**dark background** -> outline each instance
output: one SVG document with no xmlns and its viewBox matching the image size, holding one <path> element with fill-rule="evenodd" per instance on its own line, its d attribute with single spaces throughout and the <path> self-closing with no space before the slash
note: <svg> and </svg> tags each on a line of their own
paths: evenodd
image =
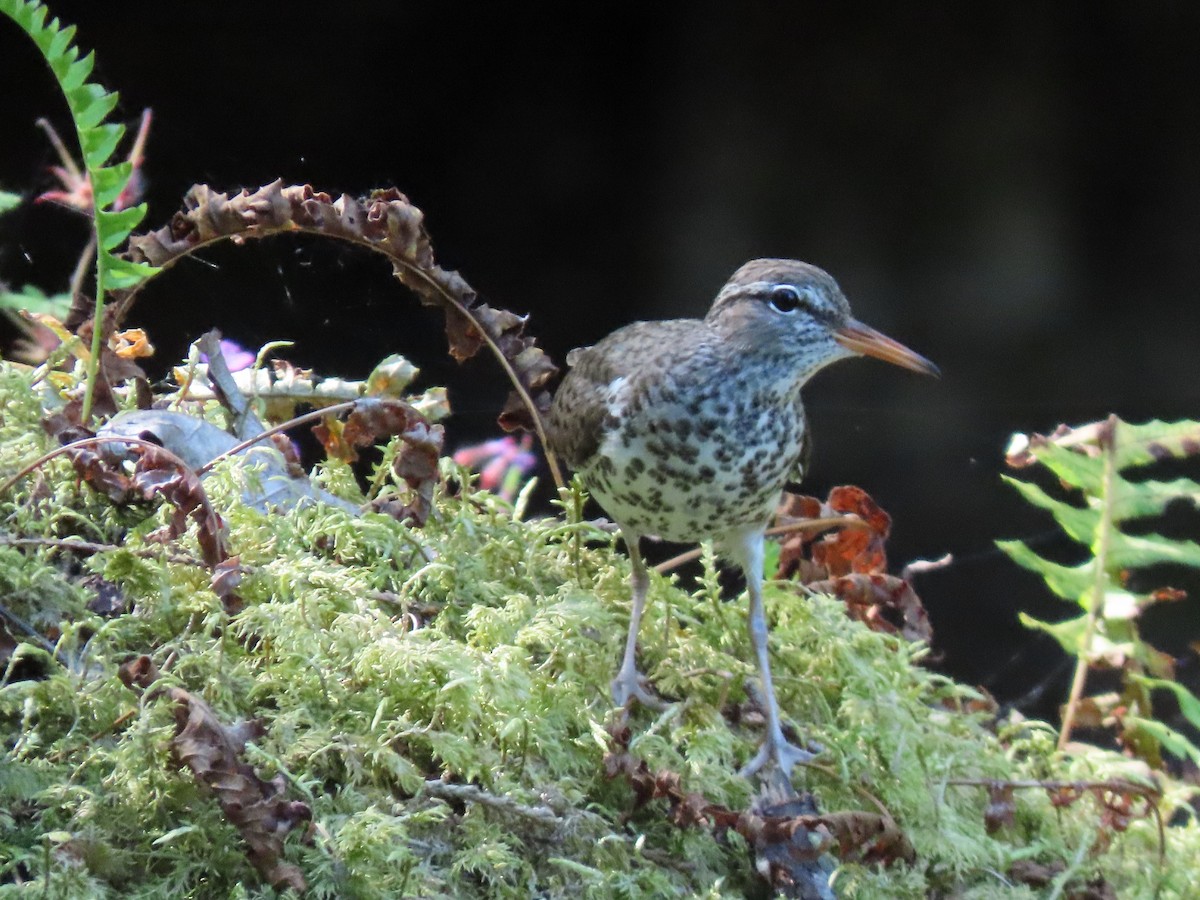
<svg viewBox="0 0 1200 900">
<path fill-rule="evenodd" d="M 1017 609 L 1052 618 L 1070 611 L 992 547 L 994 538 L 1023 537 L 1067 560 L 1047 518 L 1027 508 L 1000 479 L 1008 435 L 1119 415 L 1133 421 L 1200 417 L 1196 358 L 1200 343 L 1200 8 L 1193 3 L 933 4 L 560 4 L 532 10 L 497 4 L 339 2 L 312 16 L 289 4 L 70 3 L 51 4 L 98 56 L 97 78 L 123 97 L 117 114 L 133 126 L 143 106 L 155 109 L 146 165 L 150 228 L 164 223 L 194 181 L 231 191 L 281 178 L 337 194 L 395 184 L 423 209 L 442 265 L 459 269 L 489 302 L 531 315 L 531 330 L 555 360 L 633 319 L 700 315 L 731 271 L 751 256 L 796 256 L 828 268 L 840 281 L 858 316 L 938 362 L 940 382 L 868 361 L 837 365 L 806 390 L 817 445 L 808 493 L 846 482 L 862 485 L 893 515 L 892 564 L 954 552 L 954 564 L 918 579 L 948 671 L 1046 715 L 1066 693 L 1058 649 L 1017 624 Z M 382 260 L 309 240 L 281 240 L 217 249 L 176 269 L 145 292 L 130 321 L 150 328 L 163 370 L 212 324 L 249 347 L 284 337 L 299 342 L 290 357 L 323 373 L 362 377 L 387 352 L 402 351 L 453 392 L 452 442 L 490 437 L 507 384 L 488 358 L 457 368 L 445 359 L 439 325 L 392 281 Z M 66 112 L 34 47 L 6 20 L 0 21 L 0 187 L 33 194 L 51 187 L 52 153 L 32 122 L 44 114 L 69 133 Z M 27 206 L 0 221 L 0 279 L 62 290 L 87 232 L 80 218 L 58 208 Z M 1152 612 L 1149 627 L 1162 647 L 1180 655 L 1198 635 L 1195 601 Z M 1200 532 L 1200 515 L 1181 513 L 1171 525 L 1178 537 Z"/>
</svg>

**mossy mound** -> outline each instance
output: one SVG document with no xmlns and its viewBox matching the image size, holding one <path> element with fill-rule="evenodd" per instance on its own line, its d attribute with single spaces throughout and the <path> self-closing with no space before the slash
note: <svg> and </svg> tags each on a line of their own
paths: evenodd
<svg viewBox="0 0 1200 900">
<path fill-rule="evenodd" d="M 0 690 L 0 897 L 263 897 L 276 895 L 212 793 L 179 760 L 172 686 L 203 700 L 231 731 L 240 719 L 260 724 L 242 759 L 311 812 L 311 822 L 285 838 L 281 860 L 299 871 L 311 897 L 614 897 L 767 895 L 750 846 L 734 831 L 673 824 L 664 799 L 638 805 L 628 780 L 604 772 L 613 713 L 608 692 L 628 619 L 627 562 L 592 525 L 552 519 L 523 521 L 491 494 L 442 491 L 424 528 L 407 529 L 389 518 L 316 506 L 286 514 L 256 512 L 239 501 L 245 473 L 227 464 L 204 483 L 241 561 L 240 610 L 230 612 L 211 588 L 208 568 L 166 556 L 187 553 L 192 535 L 167 547 L 146 539 L 168 513 L 114 509 L 57 459 L 1 496 L 0 591 L 12 636 Z M 833 599 L 805 599 L 780 586 L 767 596 L 782 708 L 824 747 L 821 769 L 796 772 L 824 812 L 887 809 L 915 851 L 912 862 L 840 864 L 832 882 L 848 898 L 1065 896 L 1092 883 L 1123 897 L 1188 897 L 1200 833 L 1182 787 L 1168 781 L 1159 807 L 1169 819 L 1162 864 L 1155 818 L 1135 816 L 1119 831 L 1089 797 L 1057 807 L 1044 789 L 1017 791 L 1013 820 L 989 835 L 987 780 L 1146 778 L 1138 766 L 1113 754 L 1055 755 L 1050 727 L 1036 723 L 996 725 L 968 709 L 975 693 L 919 666 L 923 649 L 850 621 Z M 635 710 L 628 751 L 713 803 L 744 810 L 755 788 L 735 773 L 755 749 L 761 731 L 729 716 L 753 672 L 741 604 L 724 601 L 712 570 L 693 591 L 656 577 L 642 637 L 642 666 L 662 695 L 684 698 L 661 712 Z M 47 449 L 40 402 L 25 372 L 0 365 L 0 463 L 5 479 Z M 1020 860 L 1061 866 L 1045 888 L 1017 884 L 1008 872 Z M 154 664 L 159 678 L 147 691 L 121 681 L 120 664 L 142 655 Z M 326 488 L 352 501 L 362 500 L 350 471 L 333 464 L 318 475 Z M 50 543 L 14 545 L 14 539 L 64 539 L 73 535 L 101 546 L 84 553 Z"/>
</svg>

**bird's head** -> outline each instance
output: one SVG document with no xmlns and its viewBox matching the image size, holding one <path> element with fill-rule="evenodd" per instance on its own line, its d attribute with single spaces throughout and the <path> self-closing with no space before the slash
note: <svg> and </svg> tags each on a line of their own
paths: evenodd
<svg viewBox="0 0 1200 900">
<path fill-rule="evenodd" d="M 803 379 L 832 362 L 855 355 L 869 355 L 925 374 L 940 374 L 933 363 L 898 342 L 853 318 L 848 302 L 834 279 L 824 270 L 796 260 L 760 259 L 748 262 L 737 270 L 715 299 L 705 321 L 741 353 L 762 353 L 790 365 Z"/>
</svg>

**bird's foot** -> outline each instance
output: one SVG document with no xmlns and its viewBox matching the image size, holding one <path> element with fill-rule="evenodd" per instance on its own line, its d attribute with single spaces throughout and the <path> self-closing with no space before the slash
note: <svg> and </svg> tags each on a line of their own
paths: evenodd
<svg viewBox="0 0 1200 900">
<path fill-rule="evenodd" d="M 612 681 L 610 685 L 615 706 L 619 708 L 625 708 L 632 700 L 636 700 L 651 709 L 660 710 L 666 708 L 667 704 L 663 699 L 653 692 L 646 677 L 636 670 L 622 671 Z"/>
<path fill-rule="evenodd" d="M 738 773 L 742 776 L 748 778 L 758 772 L 769 763 L 774 762 L 785 777 L 790 780 L 792 770 L 795 765 L 808 763 L 815 759 L 818 754 L 790 743 L 781 734 L 774 737 L 769 737 L 762 745 L 757 753 Z"/>
</svg>

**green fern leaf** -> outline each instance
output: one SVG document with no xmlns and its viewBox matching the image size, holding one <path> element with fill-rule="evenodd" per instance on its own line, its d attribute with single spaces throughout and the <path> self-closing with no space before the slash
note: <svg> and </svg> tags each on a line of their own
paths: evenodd
<svg viewBox="0 0 1200 900">
<path fill-rule="evenodd" d="M 85 422 L 90 415 L 93 389 L 97 379 L 102 331 L 100 327 L 105 301 L 105 291 L 118 287 L 131 287 L 155 272 L 153 267 L 122 262 L 113 253 L 127 238 L 132 228 L 141 219 L 142 211 L 119 215 L 105 215 L 125 189 L 132 174 L 132 165 L 128 162 L 106 167 L 124 132 L 122 125 L 104 123 L 120 101 L 118 96 L 87 80 L 95 64 L 90 52 L 81 59 L 73 41 L 76 32 L 73 26 L 62 27 L 56 18 L 46 22 L 46 8 L 33 0 L 0 0 L 0 10 L 20 25 L 42 52 L 67 101 L 92 190 L 95 237 L 97 246 L 95 320 L 86 391 L 81 415 Z"/>
<path fill-rule="evenodd" d="M 1159 515 L 1174 501 L 1200 502 L 1200 484 L 1184 477 L 1167 483 L 1150 479 L 1130 481 L 1121 473 L 1171 458 L 1200 455 L 1200 422 L 1153 422 L 1132 426 L 1114 417 L 1075 429 L 1058 428 L 1051 437 L 1014 437 L 1009 455 L 1015 464 L 1042 463 L 1065 484 L 1080 490 L 1085 505 L 1077 506 L 1054 499 L 1034 483 L 1005 478 L 1031 504 L 1051 512 L 1064 532 L 1090 549 L 1095 558 L 1075 568 L 1046 561 L 1020 542 L 997 542 L 1016 563 L 1039 574 L 1054 594 L 1077 602 L 1085 614 L 1066 622 L 1047 623 L 1022 615 L 1023 624 L 1050 633 L 1077 661 L 1059 744 L 1065 745 L 1091 665 L 1120 668 L 1127 687 L 1129 714 L 1123 720 L 1126 731 L 1136 730 L 1152 756 L 1160 746 L 1180 755 L 1200 758 L 1200 752 L 1184 737 L 1149 718 L 1150 692 L 1131 689 L 1135 680 L 1171 690 L 1200 722 L 1200 701 L 1172 681 L 1172 660 L 1139 637 L 1137 618 L 1145 607 L 1158 600 L 1158 594 L 1136 595 L 1123 588 L 1131 571 L 1167 564 L 1200 568 L 1200 543 L 1152 534 L 1131 535 L 1122 530 L 1123 523 Z M 1161 678 L 1146 681 L 1146 672 Z"/>
<path fill-rule="evenodd" d="M 1181 758 L 1190 759 L 1194 765 L 1200 766 L 1200 750 L 1183 734 L 1156 720 L 1137 716 L 1124 716 L 1124 723 L 1126 730 L 1135 732 L 1139 731 L 1150 736 L 1170 752 Z"/>
<path fill-rule="evenodd" d="M 1036 447 L 1033 452 L 1038 461 L 1047 467 L 1059 478 L 1067 484 L 1082 491 L 1087 495 L 1095 495 L 1100 491 L 1102 480 L 1102 463 L 1097 457 L 1049 443 Z"/>
<path fill-rule="evenodd" d="M 1200 728 L 1200 698 L 1198 698 L 1183 686 L 1173 681 L 1142 676 L 1138 676 L 1136 680 L 1150 689 L 1162 689 L 1171 692 L 1175 697 L 1181 713 L 1195 727 Z"/>
<path fill-rule="evenodd" d="M 117 124 L 103 124 L 81 133 L 80 137 L 83 156 L 86 166 L 91 169 L 97 169 L 110 159 L 125 132 L 124 126 Z"/>
<path fill-rule="evenodd" d="M 1111 557 L 1110 568 L 1118 570 L 1146 567 L 1164 563 L 1200 567 L 1200 545 L 1190 541 L 1173 540 L 1156 535 L 1149 537 L 1130 536 L 1115 530 L 1111 536 Z"/>
<path fill-rule="evenodd" d="M 1119 522 L 1161 515 L 1170 503 L 1180 501 L 1200 506 L 1200 483 L 1187 479 L 1181 478 L 1169 482 L 1149 481 L 1137 482 L 1119 481 L 1113 500 L 1114 516 Z"/>
<path fill-rule="evenodd" d="M 1167 458 L 1181 458 L 1200 454 L 1200 422 L 1188 421 L 1169 423 L 1157 420 L 1139 425 L 1121 423 L 1118 433 L 1116 462 L 1119 469 L 1151 464 Z"/>
<path fill-rule="evenodd" d="M 997 541 L 997 546 L 1019 565 L 1042 576 L 1048 587 L 1061 598 L 1081 605 L 1095 582 L 1094 560 L 1075 567 L 1066 566 L 1046 560 L 1020 541 Z"/>
<path fill-rule="evenodd" d="M 1043 489 L 1033 483 L 1002 476 L 1004 480 L 1018 490 L 1029 503 L 1049 511 L 1067 534 L 1073 539 L 1089 547 L 1095 536 L 1100 517 L 1099 511 L 1093 509 L 1076 507 L 1050 497 Z"/>
<path fill-rule="evenodd" d="M 103 271 L 103 282 L 106 290 L 116 290 L 129 288 L 139 283 L 159 270 L 145 264 L 132 262 L 118 257 L 110 257 L 108 262 Z"/>
</svg>

